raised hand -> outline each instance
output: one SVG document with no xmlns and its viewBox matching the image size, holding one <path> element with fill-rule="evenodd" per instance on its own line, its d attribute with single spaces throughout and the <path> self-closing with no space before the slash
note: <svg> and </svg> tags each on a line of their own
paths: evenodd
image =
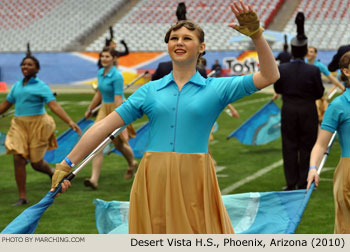
<svg viewBox="0 0 350 252">
<path fill-rule="evenodd" d="M 239 25 L 238 25 L 234 23 L 229 24 L 229 26 L 233 28 L 239 32 L 252 38 L 252 39 L 256 39 L 259 38 L 264 30 L 260 25 L 260 22 L 256 12 L 255 13 L 250 5 L 245 5 L 242 0 L 238 2 L 240 3 L 234 2 L 230 5 L 232 11 L 235 15 L 239 23 Z"/>
</svg>

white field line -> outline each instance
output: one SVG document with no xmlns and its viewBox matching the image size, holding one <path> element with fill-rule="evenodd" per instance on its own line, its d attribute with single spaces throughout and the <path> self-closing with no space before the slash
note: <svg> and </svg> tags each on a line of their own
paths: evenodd
<svg viewBox="0 0 350 252">
<path fill-rule="evenodd" d="M 320 181 L 324 181 L 333 182 L 333 179 L 329 178 L 320 178 Z"/>
<path fill-rule="evenodd" d="M 324 167 L 321 171 L 321 173 L 329 171 L 334 171 L 335 169 L 335 167 Z"/>
<path fill-rule="evenodd" d="M 58 101 L 59 105 L 63 106 L 70 105 L 86 106 L 90 104 L 92 102 L 90 101 L 81 101 L 77 102 L 71 101 L 59 101 L 59 103 Z"/>
<path fill-rule="evenodd" d="M 218 172 L 222 171 L 222 170 L 226 169 L 226 166 L 215 166 L 215 171 Z"/>
<path fill-rule="evenodd" d="M 252 175 L 242 179 L 222 190 L 221 189 L 222 194 L 227 194 L 231 192 L 237 188 L 269 172 L 275 168 L 280 166 L 283 165 L 283 161 L 282 159 L 266 167 L 261 169 Z"/>
<path fill-rule="evenodd" d="M 264 98 L 260 98 L 247 101 L 242 102 L 234 103 L 233 104 L 234 107 L 237 107 L 246 105 L 260 102 L 264 101 L 271 100 L 271 97 L 266 97 Z"/>
</svg>

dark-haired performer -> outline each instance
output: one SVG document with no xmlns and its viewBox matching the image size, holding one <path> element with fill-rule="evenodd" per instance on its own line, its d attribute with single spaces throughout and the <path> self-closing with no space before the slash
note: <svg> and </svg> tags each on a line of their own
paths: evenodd
<svg viewBox="0 0 350 252">
<path fill-rule="evenodd" d="M 274 85 L 275 92 L 282 95 L 283 104 L 281 114 L 282 153 L 283 152 L 284 169 L 287 186 L 283 189 L 287 190 L 305 189 L 307 184 L 307 176 L 311 150 L 317 138 L 318 124 L 318 116 L 315 101 L 323 96 L 324 88 L 322 84 L 320 69 L 315 66 L 305 63 L 304 57 L 307 55 L 307 39 L 303 31 L 298 33 L 297 37 L 293 38 L 291 42 L 292 60 L 293 61 L 279 65 L 280 78 Z M 303 14 L 298 13 L 297 17 Z"/>
<path fill-rule="evenodd" d="M 129 123 L 146 114 L 150 122 L 150 140 L 135 177 L 130 196 L 129 233 L 175 233 L 179 234 L 190 233 L 234 233 L 233 228 L 222 199 L 212 159 L 208 153 L 208 140 L 211 129 L 217 117 L 228 104 L 253 93 L 275 82 L 280 76 L 271 50 L 263 36 L 258 17 L 251 7 L 234 2 L 231 6 L 232 11 L 238 18 L 240 25 L 230 24 L 231 27 L 251 37 L 259 55 L 260 71 L 250 75 L 221 78 L 203 78 L 196 70 L 198 58 L 205 52 L 204 32 L 198 25 L 188 20 L 180 21 L 169 29 L 164 39 L 168 46 L 168 51 L 173 63 L 173 71 L 161 79 L 147 83 L 134 92 L 126 101 L 107 117 L 90 128 L 67 157 L 74 163 L 78 163 L 84 156 L 92 151 L 114 129 Z M 63 160 L 56 168 L 53 181 L 52 191 L 58 183 L 72 168 Z M 66 191 L 71 182 L 66 180 L 62 184 L 62 192 Z"/>
<path fill-rule="evenodd" d="M 26 186 L 26 172 L 25 168 L 28 159 L 34 169 L 52 177 L 53 171 L 48 164 L 43 158 L 46 151 L 57 147 L 56 139 L 54 134 L 55 130 L 55 123 L 52 117 L 47 114 L 44 107 L 46 103 L 51 110 L 80 135 L 81 131 L 77 124 L 73 122 L 56 100 L 48 85 L 37 78 L 36 76 L 40 68 L 39 61 L 34 57 L 28 54 L 21 62 L 21 68 L 24 78 L 13 85 L 5 100 L 0 105 L 0 114 L 4 113 L 15 103 L 15 113 L 5 141 L 5 146 L 8 154 L 13 154 L 15 171 L 15 177 L 19 193 L 19 200 L 13 205 L 20 205 L 27 204 Z"/>
</svg>

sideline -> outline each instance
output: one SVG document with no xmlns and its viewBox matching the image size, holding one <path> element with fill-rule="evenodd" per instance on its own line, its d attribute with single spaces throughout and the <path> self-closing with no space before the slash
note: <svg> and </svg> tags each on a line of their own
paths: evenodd
<svg viewBox="0 0 350 252">
<path fill-rule="evenodd" d="M 278 161 L 258 171 L 252 175 L 242 179 L 235 183 L 227 187 L 222 190 L 221 191 L 222 194 L 227 194 L 231 192 L 237 188 L 267 173 L 275 168 L 280 166 L 283 165 L 283 161 L 282 159 Z"/>
<path fill-rule="evenodd" d="M 236 103 L 233 103 L 233 106 L 236 107 L 242 106 L 246 105 L 260 102 L 264 101 L 271 100 L 272 97 L 263 97 L 265 98 L 260 98 L 247 101 L 240 102 Z"/>
</svg>

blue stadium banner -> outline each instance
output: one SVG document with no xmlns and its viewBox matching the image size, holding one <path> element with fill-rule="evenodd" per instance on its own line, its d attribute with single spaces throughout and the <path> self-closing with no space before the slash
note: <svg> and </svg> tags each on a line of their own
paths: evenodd
<svg viewBox="0 0 350 252">
<path fill-rule="evenodd" d="M 237 129 L 230 134 L 227 139 L 235 137 L 242 143 L 248 145 L 262 145 L 278 139 L 281 135 L 280 129 L 281 125 L 281 113 L 279 107 L 271 100 L 266 104 L 256 113 L 252 116 L 246 121 Z"/>
</svg>

